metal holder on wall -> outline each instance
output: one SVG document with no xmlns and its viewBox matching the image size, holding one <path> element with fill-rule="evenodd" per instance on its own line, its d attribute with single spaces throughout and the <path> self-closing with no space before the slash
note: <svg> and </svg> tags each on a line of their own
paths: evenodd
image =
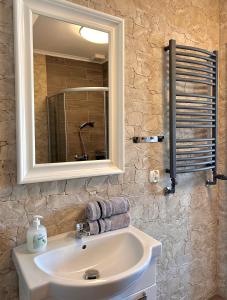
<svg viewBox="0 0 227 300">
<path fill-rule="evenodd" d="M 218 51 L 211 52 L 202 49 L 180 45 L 176 45 L 176 40 L 169 40 L 169 47 L 165 47 L 165 51 L 169 51 L 169 121 L 170 139 L 169 143 L 170 149 L 170 168 L 166 170 L 170 175 L 171 187 L 165 187 L 165 194 L 175 193 L 176 178 L 177 174 L 212 170 L 213 179 L 206 182 L 207 185 L 213 185 L 217 183 L 217 179 L 227 180 L 227 176 L 217 174 L 217 152 L 218 126 Z M 177 91 L 177 82 L 191 83 L 209 87 L 206 94 Z M 192 137 L 184 138 L 177 138 L 177 129 L 182 129 L 185 128 L 190 128 L 196 136 L 197 129 L 207 129 L 208 133 L 206 137 L 202 138 L 196 138 Z"/>
<path fill-rule="evenodd" d="M 162 142 L 164 140 L 164 136 L 156 136 L 142 137 L 138 137 L 136 136 L 132 138 L 134 144 L 135 143 L 151 143 Z"/>
</svg>

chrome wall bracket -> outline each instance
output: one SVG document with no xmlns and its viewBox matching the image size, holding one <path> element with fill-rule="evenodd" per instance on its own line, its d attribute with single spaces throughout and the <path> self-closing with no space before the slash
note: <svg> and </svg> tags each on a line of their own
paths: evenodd
<svg viewBox="0 0 227 300">
<path fill-rule="evenodd" d="M 134 144 L 135 143 L 150 143 L 163 142 L 164 138 L 164 136 L 151 136 L 149 137 L 133 137 L 132 139 Z"/>
</svg>

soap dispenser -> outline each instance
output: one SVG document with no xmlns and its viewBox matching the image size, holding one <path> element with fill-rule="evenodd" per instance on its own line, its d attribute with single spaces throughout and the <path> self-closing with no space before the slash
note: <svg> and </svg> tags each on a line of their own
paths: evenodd
<svg viewBox="0 0 227 300">
<path fill-rule="evenodd" d="M 40 219 L 44 218 L 43 217 L 38 215 L 34 215 L 33 218 L 32 224 L 29 228 L 27 232 L 27 248 L 29 252 L 38 252 L 43 251 L 46 249 L 47 243 L 47 232 L 46 228 L 42 225 L 40 223 Z"/>
</svg>

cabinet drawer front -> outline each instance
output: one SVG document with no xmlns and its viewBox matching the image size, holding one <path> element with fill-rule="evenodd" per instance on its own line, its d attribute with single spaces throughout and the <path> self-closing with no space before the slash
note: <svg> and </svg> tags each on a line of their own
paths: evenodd
<svg viewBox="0 0 227 300">
<path fill-rule="evenodd" d="M 126 298 L 126 300 L 156 300 L 156 285 L 154 285 L 144 290 L 134 294 Z"/>
</svg>

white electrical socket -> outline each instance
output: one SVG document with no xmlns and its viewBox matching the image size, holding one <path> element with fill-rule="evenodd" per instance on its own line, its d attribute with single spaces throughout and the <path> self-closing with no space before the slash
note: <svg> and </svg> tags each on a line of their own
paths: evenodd
<svg viewBox="0 0 227 300">
<path fill-rule="evenodd" d="M 159 170 L 151 170 L 149 175 L 149 179 L 150 183 L 158 183 L 160 179 L 160 175 Z"/>
</svg>

